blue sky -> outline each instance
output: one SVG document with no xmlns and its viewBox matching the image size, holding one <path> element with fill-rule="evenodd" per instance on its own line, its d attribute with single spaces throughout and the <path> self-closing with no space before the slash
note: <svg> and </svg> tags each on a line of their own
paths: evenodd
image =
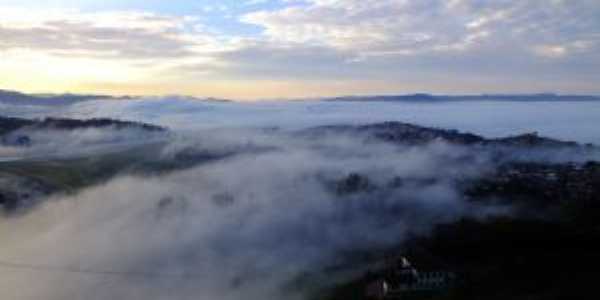
<svg viewBox="0 0 600 300">
<path fill-rule="evenodd" d="M 214 30 L 229 34 L 256 34 L 260 33 L 260 27 L 239 23 L 238 16 L 260 9 L 272 10 L 285 7 L 286 1 L 268 0 L 245 1 L 241 0 L 222 0 L 218 1 L 202 0 L 84 0 L 50 0 L 46 1 L 32 0 L 18 1 L 20 0 L 2 0 L 0 4 L 37 9 L 51 8 L 78 9 L 84 12 L 113 11 L 149 11 L 163 14 L 167 14 L 183 16 L 196 16 L 201 17 L 205 25 L 210 27 Z M 302 1 L 295 1 L 299 4 Z"/>
<path fill-rule="evenodd" d="M 57 0 L 53 1 L 1 0 L 0 7 L 0 87 L 39 92 L 73 91 L 146 94 L 190 94 L 204 96 L 247 98 L 308 97 L 336 95 L 429 92 L 435 93 L 544 92 L 600 94 L 600 3 L 596 0 L 509 0 L 495 1 L 473 0 L 232 0 L 217 1 L 197 0 L 162 1 L 154 0 Z"/>
</svg>

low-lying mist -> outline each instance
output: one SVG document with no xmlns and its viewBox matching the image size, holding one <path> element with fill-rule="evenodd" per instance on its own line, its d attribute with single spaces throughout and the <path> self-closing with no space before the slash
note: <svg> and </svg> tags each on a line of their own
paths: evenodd
<svg viewBox="0 0 600 300">
<path fill-rule="evenodd" d="M 582 143 L 591 143 L 600 144 L 600 130 L 597 125 L 597 120 L 600 113 L 600 101 L 583 102 L 579 101 L 493 101 L 483 100 L 436 102 L 351 102 L 305 101 L 266 101 L 255 103 L 225 102 L 190 100 L 174 97 L 161 98 L 120 100 L 92 100 L 75 102 L 67 105 L 50 105 L 46 102 L 26 105 L 15 105 L 0 102 L 0 113 L 5 116 L 26 117 L 111 118 L 140 121 L 181 129 L 217 128 L 232 127 L 237 128 L 279 126 L 299 128 L 330 124 L 359 124 L 389 121 L 400 121 L 435 127 L 450 128 L 471 132 L 489 137 L 497 137 L 536 131 L 542 135 L 565 140 L 572 140 Z"/>
<path fill-rule="evenodd" d="M 85 156 L 125 150 L 135 146 L 163 142 L 171 139 L 169 132 L 150 132 L 141 128 L 118 129 L 113 127 L 108 128 L 91 128 L 70 130 L 60 129 L 42 129 L 26 128 L 17 130 L 6 135 L 3 140 L 4 144 L 0 143 L 0 161 L 30 158 L 38 158 L 47 159 L 51 157 L 68 159 L 77 156 Z"/>
<path fill-rule="evenodd" d="M 513 208 L 500 201 L 469 201 L 461 189 L 464 182 L 480 178 L 504 163 L 512 160 L 560 163 L 598 159 L 598 150 L 583 152 L 569 148 L 545 149 L 475 147 L 449 143 L 437 138 L 426 143 L 406 144 L 389 142 L 350 132 L 328 132 L 313 134 L 302 129 L 327 124 L 353 124 L 402 118 L 414 122 L 425 116 L 423 124 L 440 126 L 456 123 L 465 113 L 450 113 L 443 118 L 443 108 L 464 103 L 428 104 L 419 108 L 413 104 L 317 103 L 304 102 L 255 104 L 190 102 L 169 104 L 161 100 L 124 100 L 105 105 L 100 100 L 81 102 L 68 106 L 13 110 L 15 116 L 111 117 L 150 122 L 171 127 L 173 131 L 149 131 L 138 128 L 109 128 L 21 130 L 10 134 L 4 146 L 0 146 L 0 160 L 29 159 L 67 161 L 75 157 L 97 157 L 96 167 L 102 164 L 101 154 L 121 151 L 127 156 L 116 164 L 144 154 L 145 149 L 153 149 L 149 162 L 156 166 L 176 161 L 175 168 L 137 171 L 127 169 L 84 188 L 51 194 L 20 214 L 0 214 L 0 290 L 5 299 L 42 299 L 308 299 L 312 292 L 360 269 L 360 254 L 382 251 L 398 246 L 411 237 L 428 234 L 436 224 L 452 222 L 464 217 L 479 218 L 513 213 Z M 520 133 L 542 128 L 562 137 L 566 133 L 556 125 L 533 124 L 528 128 L 522 120 L 508 127 L 511 119 L 481 122 L 497 104 L 475 103 L 464 126 L 499 135 Z M 569 139 L 586 142 L 594 141 L 596 130 L 585 127 L 592 122 L 585 118 L 580 123 L 586 129 Z M 17 145 L 21 136 L 27 136 L 27 146 Z"/>
<path fill-rule="evenodd" d="M 399 245 L 408 236 L 426 234 L 436 224 L 453 221 L 464 216 L 483 217 L 510 212 L 510 207 L 476 204 L 466 201 L 458 189 L 457 182 L 478 177 L 492 166 L 488 156 L 465 147 L 439 142 L 418 146 L 399 146 L 349 135 L 328 135 L 312 136 L 274 130 L 222 129 L 176 135 L 162 151 L 161 159 L 169 160 L 178 153 L 230 153 L 193 167 L 170 173 L 123 175 L 96 186 L 68 195 L 54 195 L 31 211 L 21 215 L 0 217 L 0 264 L 5 264 L 0 274 L 0 291 L 10 299 L 305 299 L 309 290 L 325 285 L 327 280 L 299 286 L 295 284 L 305 275 L 322 276 L 327 268 L 343 266 L 351 254 L 382 250 Z"/>
</svg>

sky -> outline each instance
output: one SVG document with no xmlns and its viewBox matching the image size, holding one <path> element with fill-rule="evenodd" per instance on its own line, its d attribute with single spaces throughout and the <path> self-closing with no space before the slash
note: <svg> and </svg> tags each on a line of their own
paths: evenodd
<svg viewBox="0 0 600 300">
<path fill-rule="evenodd" d="M 269 99 L 361 94 L 384 94 L 426 92 L 445 94 L 556 92 L 600 95 L 600 1 L 594 0 L 411 0 L 227 0 L 217 1 L 195 0 L 78 0 L 0 0 L 0 88 L 34 92 L 73 92 L 140 95 L 180 94 L 241 99 Z"/>
</svg>

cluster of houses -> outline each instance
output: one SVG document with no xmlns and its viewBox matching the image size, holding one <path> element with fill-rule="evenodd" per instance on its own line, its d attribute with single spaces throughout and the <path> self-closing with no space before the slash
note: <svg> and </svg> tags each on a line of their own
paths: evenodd
<svg viewBox="0 0 600 300">
<path fill-rule="evenodd" d="M 367 299 L 375 300 L 398 299 L 408 298 L 412 295 L 424 292 L 434 292 L 443 291 L 449 288 L 456 280 L 456 274 L 446 271 L 420 272 L 414 267 L 413 267 L 406 257 L 402 257 L 388 269 L 381 273 L 381 275 L 366 286 L 365 295 Z"/>
</svg>

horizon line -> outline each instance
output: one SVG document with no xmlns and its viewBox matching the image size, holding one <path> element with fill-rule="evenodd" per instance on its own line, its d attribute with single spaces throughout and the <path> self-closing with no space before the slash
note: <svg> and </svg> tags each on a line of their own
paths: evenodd
<svg viewBox="0 0 600 300">
<path fill-rule="evenodd" d="M 238 102 L 271 101 L 292 101 L 323 100 L 340 100 L 357 98 L 396 97 L 445 97 L 449 98 L 472 97 L 539 97 L 543 96 L 554 97 L 585 97 L 600 98 L 600 93 L 596 94 L 588 93 L 577 93 L 541 92 L 490 92 L 471 93 L 467 92 L 463 93 L 441 93 L 419 92 L 407 92 L 387 93 L 343 94 L 328 96 L 285 97 L 253 98 L 244 99 L 236 98 L 173 93 L 157 94 L 154 95 L 109 93 L 97 92 L 92 91 L 88 92 L 28 92 L 16 89 L 4 88 L 0 88 L 0 93 L 14 93 L 37 98 L 66 96 L 77 97 L 103 97 L 118 100 L 153 98 L 187 98 L 197 100 L 214 100 Z"/>
</svg>

